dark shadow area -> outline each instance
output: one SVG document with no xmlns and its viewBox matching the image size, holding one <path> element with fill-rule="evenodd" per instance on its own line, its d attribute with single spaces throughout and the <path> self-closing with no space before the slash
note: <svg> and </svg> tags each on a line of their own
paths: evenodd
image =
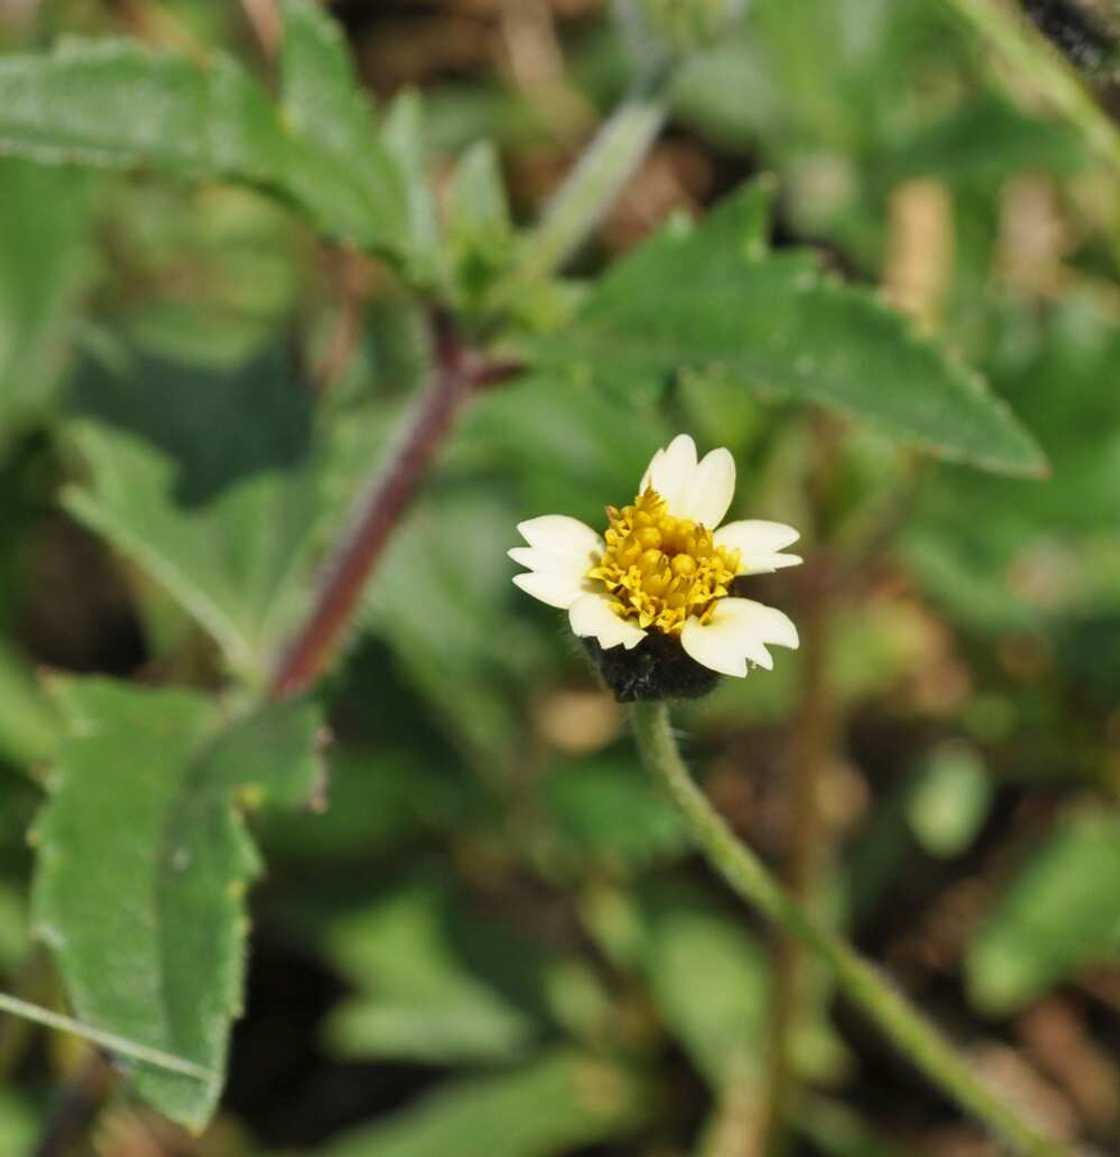
<svg viewBox="0 0 1120 1157">
<path fill-rule="evenodd" d="M 299 379 L 287 351 L 278 346 L 231 371 L 158 360 L 129 350 L 114 366 L 88 357 L 78 370 L 71 388 L 75 413 L 138 435 L 175 461 L 180 472 L 174 495 L 184 506 L 201 506 L 240 480 L 269 471 L 291 469 L 305 460 L 310 452 L 313 408 L 313 392 Z"/>
</svg>

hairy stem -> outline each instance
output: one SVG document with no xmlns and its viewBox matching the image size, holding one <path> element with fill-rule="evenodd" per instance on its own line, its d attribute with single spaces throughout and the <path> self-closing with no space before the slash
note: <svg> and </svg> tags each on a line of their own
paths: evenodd
<svg viewBox="0 0 1120 1157">
<path fill-rule="evenodd" d="M 634 96 L 620 105 L 601 128 L 581 158 L 546 208 L 540 221 L 525 240 L 519 259 L 500 298 L 513 297 L 521 286 L 542 279 L 563 266 L 581 247 L 610 210 L 625 184 L 638 168 L 663 125 L 666 113 L 662 101 L 656 97 Z"/>
<path fill-rule="evenodd" d="M 693 838 L 710 865 L 739 896 L 786 932 L 804 942 L 831 970 L 845 995 L 868 1016 L 905 1056 L 958 1105 L 1001 1137 L 1011 1150 L 1026 1157 L 1073 1157 L 1068 1148 L 1039 1134 L 990 1091 L 946 1037 L 870 963 L 826 929 L 785 893 L 780 883 L 750 848 L 741 843 L 692 779 L 680 755 L 665 704 L 636 703 L 632 718 L 639 752 L 649 771 L 663 784 L 686 821 Z"/>
<path fill-rule="evenodd" d="M 1078 73 L 1028 20 L 1011 6 L 992 0 L 942 0 L 945 5 L 973 29 L 1013 67 L 1032 84 L 1054 109 L 1078 127 L 1101 160 L 1120 171 L 1120 128 L 1096 102 Z"/>
<path fill-rule="evenodd" d="M 270 695 L 280 700 L 307 690 L 323 672 L 348 628 L 366 584 L 404 510 L 413 498 L 463 402 L 477 385 L 493 383 L 517 371 L 515 366 L 475 364 L 446 319 L 434 320 L 437 362 L 430 384 L 420 396 L 385 467 L 374 472 L 360 494 L 350 520 L 326 566 L 310 614 L 278 658 L 270 682 Z"/>
</svg>

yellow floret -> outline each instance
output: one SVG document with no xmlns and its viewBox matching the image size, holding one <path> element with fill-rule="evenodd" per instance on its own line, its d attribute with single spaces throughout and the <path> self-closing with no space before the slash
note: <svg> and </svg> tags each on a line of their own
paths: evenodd
<svg viewBox="0 0 1120 1157">
<path fill-rule="evenodd" d="M 602 582 L 614 597 L 613 607 L 620 617 L 634 620 L 644 629 L 651 628 L 667 634 L 678 634 L 689 616 L 707 620 L 717 600 L 727 595 L 740 563 L 739 552 L 715 546 L 711 532 L 699 523 L 669 515 L 665 502 L 653 489 L 648 489 L 622 510 L 608 506 L 609 527 L 604 534 L 606 549 L 587 577 Z"/>
</svg>

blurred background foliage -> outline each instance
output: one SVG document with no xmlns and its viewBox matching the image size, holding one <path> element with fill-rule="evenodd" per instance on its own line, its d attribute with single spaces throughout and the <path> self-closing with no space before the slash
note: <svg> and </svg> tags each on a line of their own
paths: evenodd
<svg viewBox="0 0 1120 1157">
<path fill-rule="evenodd" d="M 323 151 L 309 185 L 270 196 L 271 180 L 196 180 L 172 155 L 189 143 L 186 123 L 144 144 L 168 157 L 114 171 L 50 165 L 42 141 L 0 159 L 0 963 L 4 990 L 126 1029 L 113 1002 L 161 977 L 178 1047 L 223 1057 L 225 1009 L 243 1002 L 224 1090 L 144 1069 L 125 1088 L 81 1041 L 0 1020 L 0 1150 L 124 1157 L 520 1157 L 763 1153 L 968 1157 L 999 1151 L 836 1000 L 829 980 L 733 905 L 691 853 L 681 823 L 639 768 L 620 713 L 553 614 L 518 595 L 505 554 L 520 518 L 556 510 L 599 522 L 604 503 L 627 501 L 650 453 L 679 429 L 736 454 L 739 516 L 781 519 L 804 529 L 805 571 L 758 588 L 802 625 L 803 649 L 679 712 L 685 747 L 707 790 L 739 833 L 951 1031 L 986 1078 L 1053 1135 L 1115 1153 L 1120 1144 L 1120 230 L 1116 173 L 940 0 L 753 0 L 741 5 L 618 7 L 591 0 L 342 0 L 329 6 L 383 118 L 385 149 L 435 194 L 399 205 L 413 287 L 443 284 L 471 337 L 493 338 L 493 287 L 515 258 L 519 237 L 635 78 L 635 43 L 660 37 L 673 67 L 666 122 L 573 268 L 583 278 L 614 268 L 664 222 L 695 220 L 749 178 L 772 173 L 775 250 L 813 248 L 830 274 L 869 288 L 990 382 L 1046 452 L 1046 481 L 1006 478 L 922 456 L 878 428 L 744 389 L 732 372 L 699 370 L 671 377 L 588 328 L 542 340 L 540 370 L 470 401 L 367 589 L 357 627 L 311 703 L 225 723 L 306 608 L 314 566 L 432 365 L 423 300 L 385 266 L 313 228 L 325 198 L 366 220 L 333 156 L 353 151 L 356 113 L 341 89 L 292 98 L 286 122 Z M 127 38 L 198 61 L 222 49 L 274 84 L 278 10 L 261 0 L 0 0 L 0 50 L 16 59 L 82 38 Z M 227 881 L 217 994 L 195 970 L 210 902 L 163 879 L 170 870 Z M 547 334 L 582 292 L 571 280 L 526 285 L 512 307 L 516 335 Z M 175 932 L 153 964 L 114 911 L 173 903 Z M 852 346 L 868 409 L 891 394 L 892 347 Z M 316 802 L 253 815 L 256 855 L 227 806 L 263 792 L 277 802 Z M 605 364 L 597 382 L 550 367 L 581 343 Z M 138 83 L 105 116 L 106 138 L 153 94 Z M 829 335 L 794 329 L 778 357 L 812 356 Z M 241 890 L 263 865 L 245 966 Z M 1093 82 L 1109 93 L 1108 22 L 1103 16 Z M 0 95 L 12 113 L 29 80 L 0 67 Z M 765 294 L 728 322 L 766 334 Z M 142 832 L 170 840 L 169 867 L 145 859 Z M 110 874 L 86 866 L 136 842 Z M 144 1104 L 187 1122 L 211 1124 L 195 1138 Z M 27 901 L 37 846 L 34 924 Z"/>
</svg>

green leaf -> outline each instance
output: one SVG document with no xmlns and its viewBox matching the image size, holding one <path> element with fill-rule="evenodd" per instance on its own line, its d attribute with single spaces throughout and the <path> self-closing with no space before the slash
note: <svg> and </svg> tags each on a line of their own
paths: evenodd
<svg viewBox="0 0 1120 1157">
<path fill-rule="evenodd" d="M 988 815 L 993 795 L 992 781 L 982 758 L 975 748 L 960 742 L 947 742 L 936 747 L 926 759 L 919 775 L 907 795 L 906 806 L 907 817 L 914 834 L 925 849 L 936 857 L 949 858 L 959 855 L 969 847 Z"/>
<path fill-rule="evenodd" d="M 198 190 L 178 183 L 139 181 L 114 183 L 112 197 L 106 197 L 100 225 L 104 236 L 121 237 L 125 256 L 109 265 L 110 280 L 98 284 L 99 319 L 113 326 L 146 353 L 171 360 L 233 369 L 255 356 L 286 326 L 297 305 L 302 260 L 306 255 L 306 238 L 298 220 L 275 201 L 249 188 L 229 185 Z"/>
<path fill-rule="evenodd" d="M 1092 813 L 1069 818 L 1028 860 L 970 946 L 965 961 L 965 974 L 973 1001 L 986 1013 L 1001 1015 L 1013 1013 L 1083 967 L 1115 958 L 1120 949 L 1120 821 L 1110 815 Z"/>
<path fill-rule="evenodd" d="M 405 221 L 406 206 L 401 170 L 378 137 L 368 98 L 359 84 L 342 28 L 315 0 L 286 0 L 283 6 L 282 103 L 285 125 L 293 134 L 295 157 L 288 176 L 298 197 L 314 205 L 324 185 L 337 191 L 340 207 L 346 203 L 356 222 L 367 216 L 382 223 L 380 240 L 398 246 Z"/>
<path fill-rule="evenodd" d="M 1058 300 L 1040 319 L 1032 302 L 1006 303 L 992 320 L 990 374 L 1015 407 L 1037 432 L 1053 471 L 1052 478 L 1024 501 L 1022 486 L 1012 481 L 983 478 L 963 471 L 941 471 L 934 484 L 924 487 L 902 537 L 911 572 L 952 616 L 971 630 L 989 636 L 1001 630 L 1037 630 L 1040 614 L 1080 613 L 1098 597 L 1118 588 L 1097 552 L 1103 529 L 1115 524 L 1116 480 L 1120 473 L 1120 392 L 1115 387 L 1115 367 L 1120 356 L 1120 327 L 1098 302 L 1081 293 Z M 1016 581 L 1015 575 L 1032 572 L 1047 549 L 1069 552 L 1058 583 L 1048 582 L 1045 595 L 1031 593 L 1033 584 Z"/>
<path fill-rule="evenodd" d="M 535 1024 L 482 979 L 474 976 L 459 956 L 452 938 L 450 897 L 444 889 L 424 882 L 402 888 L 369 910 L 336 926 L 328 938 L 330 955 L 354 982 L 370 990 L 370 995 L 345 1002 L 332 1017 L 327 1028 L 333 1044 L 344 1056 L 401 1058 L 432 1063 L 451 1063 L 509 1060 L 522 1054 L 535 1033 Z"/>
<path fill-rule="evenodd" d="M 342 27 L 314 0 L 284 0 L 281 63 L 282 103 L 288 123 L 298 134 L 317 138 L 324 147 L 338 154 L 356 153 L 368 144 L 372 126 L 372 109 L 359 86 Z"/>
<path fill-rule="evenodd" d="M 302 605 L 298 596 L 320 503 L 313 460 L 309 390 L 295 376 L 285 356 L 277 351 L 232 372 L 200 372 L 197 368 L 124 355 L 120 364 L 88 364 L 75 386 L 75 407 L 82 416 L 72 427 L 74 440 L 89 470 L 89 483 L 66 489 L 63 502 L 73 515 L 108 540 L 168 591 L 220 644 L 230 665 L 246 677 L 260 677 L 280 631 Z"/>
<path fill-rule="evenodd" d="M 616 1065 L 566 1051 L 546 1056 L 503 1075 L 452 1083 L 382 1124 L 355 1132 L 324 1148 L 320 1157 L 489 1157 L 554 1157 L 628 1135 L 642 1123 L 652 1108 L 652 1092 L 638 1077 Z"/>
<path fill-rule="evenodd" d="M 232 58 L 214 53 L 203 66 L 170 52 L 156 52 L 129 41 L 74 41 L 45 56 L 11 56 L 0 59 L 0 153 L 14 153 L 46 164 L 77 164 L 126 169 L 145 167 L 207 179 L 222 178 L 265 187 L 300 204 L 323 229 L 343 239 L 368 248 L 395 248 L 403 209 L 395 170 L 383 153 L 371 128 L 361 154 L 338 152 L 338 134 L 310 122 L 306 57 L 313 53 L 297 54 L 300 98 L 294 103 L 308 133 L 284 122 L 263 88 Z M 313 35 L 304 21 L 296 34 L 303 41 Z"/>
<path fill-rule="evenodd" d="M 564 383 L 563 389 L 536 376 L 479 396 L 466 413 L 453 445 L 466 460 L 484 469 L 496 459 L 517 473 L 525 513 L 560 511 L 599 526 L 605 501 L 628 503 L 654 449 L 672 438 L 672 430 L 649 400 L 628 395 L 616 399 L 584 382 Z"/>
<path fill-rule="evenodd" d="M 0 640 L 0 755 L 24 767 L 44 761 L 52 755 L 56 743 L 58 720 L 49 702 L 36 681 L 27 663 L 5 643 Z"/>
<path fill-rule="evenodd" d="M 51 796 L 36 825 L 37 864 L 33 895 L 33 922 L 56 954 L 70 999 L 80 1019 L 98 1028 L 183 1058 L 215 1074 L 208 1082 L 140 1065 L 133 1071 L 136 1090 L 165 1115 L 194 1129 L 205 1125 L 220 1093 L 231 1019 L 240 1012 L 246 929 L 244 888 L 261 871 L 258 857 L 233 806 L 235 794 L 292 805 L 308 797 L 320 772 L 316 754 L 317 712 L 307 704 L 269 706 L 238 720 L 229 720 L 220 705 L 194 692 L 140 689 L 99 679 L 58 682 L 55 696 L 68 728 L 58 757 Z"/>
<path fill-rule="evenodd" d="M 1025 114 L 998 93 L 983 91 L 945 117 L 925 126 L 903 143 L 888 161 L 890 184 L 915 176 L 932 175 L 944 181 L 970 181 L 995 190 L 1004 181 L 1025 170 L 1071 173 L 1084 164 L 1088 156 L 1076 131 L 1065 123 L 1049 121 Z"/>
<path fill-rule="evenodd" d="M 25 897 L 18 891 L 4 882 L 0 882 L 0 972 L 7 973 L 13 972 L 25 960 L 29 945 L 28 926 Z"/>
<path fill-rule="evenodd" d="M 89 206 L 89 182 L 76 174 L 47 170 L 19 159 L 0 158 L 0 449 L 11 432 L 42 416 L 55 391 L 65 360 L 67 313 L 83 273 L 83 258 Z"/>
<path fill-rule="evenodd" d="M 382 145 L 399 167 L 405 190 L 407 228 L 410 239 L 408 250 L 411 276 L 420 285 L 436 284 L 443 276 L 443 259 L 438 212 L 428 172 L 428 152 L 422 102 L 418 92 L 406 90 L 394 100 L 388 111 L 382 131 Z"/>
<path fill-rule="evenodd" d="M 713 1089 L 720 1090 L 729 1081 L 745 1079 L 746 1074 L 760 1076 L 771 987 L 767 957 L 761 945 L 740 925 L 710 907 L 700 896 L 684 893 L 657 899 L 649 908 L 645 961 L 655 1002 L 671 1033 L 676 1036 Z"/>
<path fill-rule="evenodd" d="M 514 233 L 498 154 L 491 141 L 481 141 L 472 146 L 459 161 L 448 189 L 446 234 L 457 289 L 466 303 L 476 302 L 507 268 L 514 255 Z"/>
<path fill-rule="evenodd" d="M 49 56 L 10 56 L 0 59 L 0 149 L 47 163 L 77 163 L 114 168 L 150 164 L 164 169 L 210 176 L 225 175 L 266 184 L 278 176 L 284 141 L 265 92 L 230 57 L 216 56 L 205 70 L 181 55 L 150 50 L 130 41 L 66 41 Z"/>
<path fill-rule="evenodd" d="M 636 763 L 601 758 L 560 764 L 549 774 L 545 786 L 545 799 L 563 846 L 584 867 L 588 861 L 638 868 L 679 855 L 689 842 L 678 815 Z"/>
<path fill-rule="evenodd" d="M 1008 473 L 1039 476 L 1047 469 L 1041 452 L 1002 401 L 991 393 L 978 375 L 914 333 L 910 321 L 886 308 L 866 290 L 840 284 L 818 272 L 805 252 L 766 253 L 759 244 L 758 224 L 768 191 L 756 184 L 727 200 L 696 228 L 674 223 L 614 267 L 591 289 L 575 322 L 561 333 L 537 342 L 544 372 L 554 374 L 579 366 L 588 368 L 597 382 L 619 397 L 638 389 L 655 390 L 680 370 L 721 368 L 759 396 L 819 403 L 867 420 L 897 440 L 917 444 L 941 456 Z"/>
</svg>

